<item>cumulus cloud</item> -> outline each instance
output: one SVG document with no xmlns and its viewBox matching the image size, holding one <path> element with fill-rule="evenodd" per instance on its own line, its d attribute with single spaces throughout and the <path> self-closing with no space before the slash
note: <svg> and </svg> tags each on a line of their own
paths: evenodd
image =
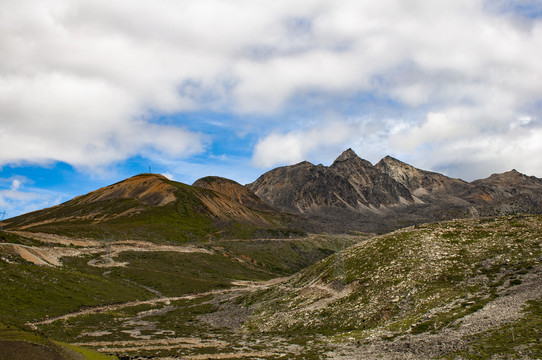
<svg viewBox="0 0 542 360">
<path fill-rule="evenodd" d="M 335 153 L 346 141 L 351 141 L 353 137 L 357 136 L 357 132 L 354 126 L 341 121 L 332 121 L 332 122 L 305 130 L 298 130 L 285 133 L 273 133 L 258 142 L 255 148 L 253 159 L 254 166 L 265 168 L 277 165 L 296 163 L 307 159 L 313 157 L 315 152 L 321 154 L 330 152 Z"/>
<path fill-rule="evenodd" d="M 363 1 L 301 0 L 294 7 L 285 0 L 258 2 L 247 0 L 218 0 L 133 2 L 128 0 L 110 1 L 31 0 L 0 2 L 0 163 L 63 161 L 79 167 L 109 164 L 131 156 L 152 154 L 175 159 L 203 152 L 209 139 L 179 121 L 168 123 L 159 121 L 161 115 L 200 110 L 230 112 L 244 116 L 287 113 L 292 99 L 317 95 L 333 99 L 361 94 L 373 94 L 404 114 L 395 121 L 403 130 L 378 135 L 391 150 L 412 154 L 427 146 L 437 151 L 482 139 L 497 139 L 517 161 L 524 155 L 522 144 L 537 141 L 537 128 L 518 136 L 509 126 L 522 116 L 532 117 L 537 124 L 542 91 L 542 9 L 536 0 L 458 0 L 450 1 L 400 0 Z M 303 118 L 297 130 L 275 118 L 275 130 L 262 134 L 254 150 L 253 163 L 260 166 L 299 161 L 322 148 L 344 147 L 362 136 L 364 126 L 326 125 L 324 120 L 309 128 Z M 330 100 L 325 107 L 348 116 L 376 117 L 364 106 L 344 108 Z M 328 139 L 327 128 L 336 127 L 337 134 Z M 537 165 L 530 170 L 542 176 L 542 166 Z M 229 126 L 237 126 L 232 115 Z M 479 149 L 491 157 L 490 149 Z"/>
</svg>

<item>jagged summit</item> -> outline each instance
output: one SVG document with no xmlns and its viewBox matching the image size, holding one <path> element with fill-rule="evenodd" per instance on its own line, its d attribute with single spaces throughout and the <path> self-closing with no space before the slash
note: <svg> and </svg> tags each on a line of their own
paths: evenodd
<svg viewBox="0 0 542 360">
<path fill-rule="evenodd" d="M 337 222 L 347 222 L 353 217 L 358 217 L 362 214 L 382 214 L 388 211 L 389 207 L 404 205 L 415 201 L 407 189 L 388 175 L 380 171 L 368 161 L 359 157 L 352 149 L 347 149 L 329 166 L 300 166 L 300 164 L 278 168 L 265 173 L 247 187 L 253 191 L 270 205 L 289 211 L 326 218 L 326 222 L 330 219 L 333 224 Z"/>
<path fill-rule="evenodd" d="M 512 181 L 522 179 L 527 179 L 531 177 L 519 172 L 515 169 L 511 170 L 503 173 L 495 173 L 491 175 L 486 179 L 488 180 L 501 181 Z"/>
<path fill-rule="evenodd" d="M 533 176 L 529 176 L 517 171 L 515 168 L 511 170 L 503 173 L 498 173 L 490 175 L 488 178 L 474 181 L 473 184 L 498 187 L 501 188 L 506 187 L 511 189 L 518 186 L 537 187 L 542 186 L 542 179 Z"/>
<path fill-rule="evenodd" d="M 396 158 L 389 155 L 387 155 L 378 162 L 376 166 L 379 164 L 391 164 L 402 165 L 406 165 L 411 166 L 406 163 Z"/>
<path fill-rule="evenodd" d="M 340 155 L 340 156 L 336 158 L 335 162 L 340 162 L 349 160 L 357 158 L 359 158 L 357 154 L 350 148 L 346 150 Z"/>
<path fill-rule="evenodd" d="M 374 166 L 370 162 L 358 156 L 352 149 L 348 149 L 341 154 L 333 163 L 330 167 L 333 168 L 345 168 L 350 167 L 367 168 L 371 168 Z"/>
</svg>

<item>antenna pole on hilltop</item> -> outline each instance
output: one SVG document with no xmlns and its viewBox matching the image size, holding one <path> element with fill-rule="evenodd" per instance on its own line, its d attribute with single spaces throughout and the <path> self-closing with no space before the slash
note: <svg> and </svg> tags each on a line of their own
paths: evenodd
<svg viewBox="0 0 542 360">
<path fill-rule="evenodd" d="M 149 167 L 149 173 L 152 173 L 150 164 Z"/>
<path fill-rule="evenodd" d="M 4 211 L 0 213 L 1 214 L 1 218 L 0 220 L 1 222 L 4 218 L 6 214 L 6 213 L 5 209 Z M 0 222 L 0 230 L 3 230 L 3 223 Z"/>
</svg>

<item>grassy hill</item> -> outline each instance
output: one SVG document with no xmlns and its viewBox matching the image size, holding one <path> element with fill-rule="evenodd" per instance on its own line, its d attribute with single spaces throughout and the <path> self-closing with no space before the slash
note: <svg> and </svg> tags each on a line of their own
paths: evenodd
<svg viewBox="0 0 542 360">
<path fill-rule="evenodd" d="M 356 345 L 354 352 L 362 358 L 394 357 L 404 354 L 418 358 L 461 357 L 486 360 L 494 356 L 513 356 L 521 358 L 541 358 L 542 351 L 542 216 L 513 216 L 496 218 L 461 220 L 411 227 L 365 241 L 332 256 L 302 271 L 283 283 L 245 296 L 243 302 L 255 311 L 245 326 L 253 332 L 296 335 L 305 334 L 322 334 L 337 341 Z"/>
<path fill-rule="evenodd" d="M 283 237 L 293 234 L 299 235 L 303 232 L 297 227 L 300 223 L 296 216 L 278 212 L 266 205 L 253 195 L 255 199 L 251 202 L 243 204 L 241 198 L 236 198 L 220 192 L 221 185 L 210 188 L 189 185 L 169 180 L 161 175 L 149 174 L 142 174 L 73 199 L 60 205 L 15 217 L 4 221 L 4 227 L 9 230 L 21 230 L 65 235 L 71 237 L 110 238 L 114 240 L 141 239 L 156 242 L 199 242 L 213 238 Z M 229 192 L 237 188 L 238 193 L 249 194 L 248 190 L 233 181 L 228 181 Z"/>
</svg>

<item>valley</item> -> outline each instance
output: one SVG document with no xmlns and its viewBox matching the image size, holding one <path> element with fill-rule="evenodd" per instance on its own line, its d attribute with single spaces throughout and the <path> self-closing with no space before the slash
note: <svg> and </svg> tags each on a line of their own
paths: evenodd
<svg viewBox="0 0 542 360">
<path fill-rule="evenodd" d="M 542 355 L 542 180 L 512 171 L 470 183 L 418 169 L 387 156 L 374 166 L 348 149 L 329 167 L 306 162 L 272 170 L 247 187 L 221 177 L 205 177 L 188 186 L 155 174 L 141 174 L 49 208 L 4 220 L 0 232 L 0 359 L 11 359 L 15 351 L 21 360 L 124 359 L 501 359 L 537 359 Z"/>
</svg>

